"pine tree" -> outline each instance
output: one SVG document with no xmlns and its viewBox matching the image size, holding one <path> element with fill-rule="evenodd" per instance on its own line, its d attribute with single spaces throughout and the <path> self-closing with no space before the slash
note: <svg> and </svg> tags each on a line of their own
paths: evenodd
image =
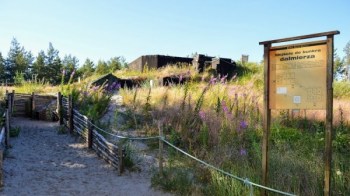
<svg viewBox="0 0 350 196">
<path fill-rule="evenodd" d="M 94 65 L 94 63 L 88 58 L 87 58 L 84 63 L 83 66 L 78 69 L 78 75 L 84 77 L 82 78 L 86 78 L 92 75 L 95 70 Z"/>
<path fill-rule="evenodd" d="M 110 70 L 107 63 L 105 61 L 101 60 L 99 60 L 96 67 L 95 73 L 100 74 L 100 75 L 110 73 Z"/>
<path fill-rule="evenodd" d="M 7 82 L 4 80 L 6 80 L 5 75 L 6 77 L 5 70 L 5 59 L 3 57 L 1 51 L 0 54 L 0 82 L 5 82 L 3 83 Z"/>
<path fill-rule="evenodd" d="M 7 76 L 5 76 L 9 79 L 13 80 L 14 76 L 18 73 L 23 73 L 25 79 L 29 79 L 31 77 L 30 75 L 31 67 L 33 59 L 31 52 L 27 52 L 24 48 L 20 46 L 19 42 L 14 38 L 13 38 L 8 56 L 6 60 L 5 65 Z"/>
<path fill-rule="evenodd" d="M 77 69 L 79 61 L 76 57 L 70 54 L 65 56 L 62 63 L 63 63 L 63 69 L 64 69 L 66 74 L 65 78 L 65 82 L 67 82 L 70 78 L 71 77 L 76 78 L 76 74 L 75 73 Z"/>
<path fill-rule="evenodd" d="M 59 54 L 59 51 L 54 48 L 52 44 L 53 43 L 49 43 L 49 47 L 47 51 L 47 54 L 45 60 L 46 68 L 46 72 L 45 76 L 51 84 L 59 84 L 61 79 L 61 75 L 63 68 L 61 60 L 58 54 Z"/>
<path fill-rule="evenodd" d="M 46 56 L 44 51 L 40 51 L 37 56 L 35 62 L 33 63 L 32 70 L 32 74 L 35 78 L 36 79 L 46 79 L 50 78 L 46 75 L 46 66 L 45 62 Z"/>
</svg>

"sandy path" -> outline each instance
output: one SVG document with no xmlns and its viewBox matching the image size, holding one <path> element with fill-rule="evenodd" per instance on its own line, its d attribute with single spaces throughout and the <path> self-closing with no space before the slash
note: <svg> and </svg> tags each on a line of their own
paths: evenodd
<svg viewBox="0 0 350 196">
<path fill-rule="evenodd" d="M 5 180 L 5 186 L 4 190 L 0 192 L 0 195 L 132 195 L 168 195 L 150 188 L 150 177 L 136 173 L 131 173 L 125 172 L 122 176 L 118 176 L 118 172 L 97 156 L 92 150 L 87 150 L 84 145 L 76 138 L 67 134 L 61 135 L 57 134 L 57 123 L 53 123 L 40 121 L 33 121 L 29 119 L 19 118 L 14 118 L 12 126 L 21 126 L 21 131 L 18 138 L 11 138 L 11 144 L 13 147 L 8 152 L 7 157 L 4 162 Z"/>
</svg>

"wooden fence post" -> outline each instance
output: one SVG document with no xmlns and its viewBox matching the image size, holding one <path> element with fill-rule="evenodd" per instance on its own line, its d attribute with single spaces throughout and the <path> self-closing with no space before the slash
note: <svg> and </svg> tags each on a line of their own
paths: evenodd
<svg viewBox="0 0 350 196">
<path fill-rule="evenodd" d="M 92 138 L 93 140 L 92 136 L 93 137 L 92 133 L 92 129 L 93 129 L 91 124 L 93 123 L 92 119 L 90 122 L 88 118 L 84 119 L 86 120 L 88 129 L 87 138 L 87 144 L 89 149 L 93 148 L 92 147 Z"/>
<path fill-rule="evenodd" d="M 59 125 L 63 125 L 63 115 L 62 111 L 63 113 L 62 108 L 62 96 L 60 92 L 58 92 L 57 95 L 57 110 L 59 121 Z"/>
<path fill-rule="evenodd" d="M 3 170 L 3 151 L 1 148 L 0 153 L 0 189 L 2 189 L 4 185 L 4 181 Z"/>
<path fill-rule="evenodd" d="M 11 117 L 14 109 L 14 104 L 15 94 L 15 90 L 13 90 L 12 93 L 12 97 L 11 102 L 12 100 L 11 105 Z"/>
<path fill-rule="evenodd" d="M 6 108 L 9 108 L 9 100 L 10 102 L 9 98 L 9 94 L 7 89 L 6 91 Z"/>
<path fill-rule="evenodd" d="M 34 119 L 35 117 L 35 94 L 36 93 L 32 92 L 31 99 L 31 118 Z"/>
<path fill-rule="evenodd" d="M 159 170 L 160 176 L 163 176 L 163 139 L 162 141 L 163 137 L 163 130 L 161 126 L 160 121 L 158 124 L 159 134 L 159 138 L 160 136 L 159 141 Z"/>
<path fill-rule="evenodd" d="M 124 161 L 123 152 L 123 148 L 122 141 L 119 141 L 118 146 L 118 155 L 119 157 L 118 170 L 120 176 L 123 172 L 124 168 Z"/>
<path fill-rule="evenodd" d="M 72 135 L 74 127 L 72 126 L 74 125 L 73 122 L 73 106 L 72 95 L 69 95 L 68 100 L 68 109 L 69 125 L 69 131 Z"/>
<path fill-rule="evenodd" d="M 10 146 L 10 124 L 9 113 L 9 109 L 6 109 L 5 125 L 5 145 L 8 149 Z"/>
</svg>

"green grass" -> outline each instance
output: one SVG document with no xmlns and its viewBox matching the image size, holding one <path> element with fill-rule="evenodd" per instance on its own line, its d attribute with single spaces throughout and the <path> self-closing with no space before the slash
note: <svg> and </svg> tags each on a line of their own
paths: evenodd
<svg viewBox="0 0 350 196">
<path fill-rule="evenodd" d="M 334 98 L 341 99 L 349 99 L 350 97 L 350 82 L 348 81 L 338 81 L 334 82 Z"/>
</svg>

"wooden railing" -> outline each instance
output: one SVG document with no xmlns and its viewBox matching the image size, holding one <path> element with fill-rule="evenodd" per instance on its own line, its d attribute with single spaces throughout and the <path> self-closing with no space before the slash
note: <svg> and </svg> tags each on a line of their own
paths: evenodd
<svg viewBox="0 0 350 196">
<path fill-rule="evenodd" d="M 86 116 L 82 114 L 76 109 L 74 109 L 73 101 L 71 96 L 67 97 L 63 97 L 59 92 L 58 95 L 58 99 L 57 103 L 58 113 L 61 125 L 63 125 L 68 129 L 70 134 L 78 134 L 86 143 L 88 148 L 93 149 L 97 154 L 99 156 L 118 170 L 120 175 L 123 171 L 123 160 L 125 156 L 125 151 L 121 145 L 116 145 L 106 140 L 104 136 L 99 133 L 99 128 L 93 122 L 93 121 Z"/>
<path fill-rule="evenodd" d="M 13 107 L 13 97 L 14 93 L 8 93 L 7 91 L 6 98 L 6 108 L 2 116 L 1 115 L 0 130 L 0 187 L 1 189 L 4 185 L 3 165 L 4 151 L 8 148 L 10 147 L 10 121 L 12 113 Z"/>
</svg>

